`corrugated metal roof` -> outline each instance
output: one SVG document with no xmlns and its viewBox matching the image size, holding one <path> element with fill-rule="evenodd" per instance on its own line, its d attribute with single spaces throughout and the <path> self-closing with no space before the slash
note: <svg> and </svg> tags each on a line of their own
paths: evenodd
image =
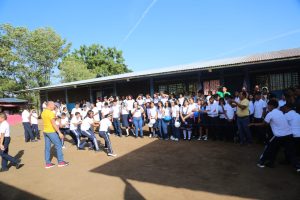
<svg viewBox="0 0 300 200">
<path fill-rule="evenodd" d="M 276 60 L 282 60 L 296 58 L 300 58 L 300 48 L 295 48 L 293 49 L 289 49 L 277 51 L 270 52 L 238 57 L 233 58 L 221 59 L 217 60 L 205 61 L 189 64 L 184 65 L 180 65 L 164 68 L 144 70 L 145 71 L 127 73 L 123 74 L 97 78 L 84 80 L 65 83 L 36 88 L 30 89 L 28 90 L 42 90 L 58 88 L 65 88 L 73 86 L 87 85 L 92 84 L 111 81 L 118 80 L 124 80 L 133 78 L 137 78 L 155 76 L 163 74 L 174 74 L 182 72 L 195 71 L 197 70 L 208 69 L 222 68 L 238 66 L 244 64 L 253 64 L 257 63 L 268 62 Z"/>
</svg>

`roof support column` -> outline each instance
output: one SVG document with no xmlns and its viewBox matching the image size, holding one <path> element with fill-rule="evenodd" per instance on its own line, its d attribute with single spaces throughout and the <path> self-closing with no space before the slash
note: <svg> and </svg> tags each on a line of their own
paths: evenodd
<svg viewBox="0 0 300 200">
<path fill-rule="evenodd" d="M 224 86 L 225 83 L 224 78 L 224 71 L 222 68 L 219 73 L 220 73 L 220 86 Z"/>
<path fill-rule="evenodd" d="M 153 97 L 154 93 L 154 82 L 153 77 L 150 77 L 150 96 Z"/>
<path fill-rule="evenodd" d="M 47 103 L 48 101 L 48 91 L 45 91 L 45 96 Z"/>
<path fill-rule="evenodd" d="M 68 104 L 69 103 L 68 98 L 68 91 L 66 87 L 65 90 L 65 103 Z"/>
<path fill-rule="evenodd" d="M 249 71 L 247 67 L 245 68 L 244 69 L 244 76 L 243 87 L 247 88 L 246 89 L 246 91 L 250 91 L 251 89 L 250 88 L 250 84 Z"/>
<path fill-rule="evenodd" d="M 89 86 L 89 90 L 90 102 L 93 103 L 93 99 L 91 86 Z"/>
<path fill-rule="evenodd" d="M 197 92 L 198 94 L 199 90 L 203 90 L 202 82 L 201 77 L 202 79 L 202 73 L 200 70 L 198 73 L 198 83 L 197 88 Z"/>
<path fill-rule="evenodd" d="M 117 96 L 117 91 L 116 82 L 114 82 L 113 85 L 113 96 Z"/>
</svg>

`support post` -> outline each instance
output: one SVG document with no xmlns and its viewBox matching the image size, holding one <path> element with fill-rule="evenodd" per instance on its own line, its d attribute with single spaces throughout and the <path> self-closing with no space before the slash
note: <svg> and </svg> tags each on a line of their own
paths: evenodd
<svg viewBox="0 0 300 200">
<path fill-rule="evenodd" d="M 90 85 L 89 88 L 89 93 L 90 99 L 90 103 L 93 103 L 92 90 Z"/>
<path fill-rule="evenodd" d="M 117 92 L 116 83 L 115 81 L 113 84 L 113 95 L 116 96 L 117 96 Z"/>
<path fill-rule="evenodd" d="M 69 103 L 68 98 L 68 91 L 66 87 L 65 90 L 65 103 L 68 104 Z"/>
<path fill-rule="evenodd" d="M 152 76 L 150 79 L 150 96 L 153 97 L 154 93 L 154 82 Z"/>
</svg>

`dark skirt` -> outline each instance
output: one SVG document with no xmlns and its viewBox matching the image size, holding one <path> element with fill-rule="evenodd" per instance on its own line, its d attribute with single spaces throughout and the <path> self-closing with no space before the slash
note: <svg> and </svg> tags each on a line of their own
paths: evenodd
<svg viewBox="0 0 300 200">
<path fill-rule="evenodd" d="M 129 127 L 129 121 L 128 120 L 129 114 L 123 114 L 122 117 L 122 126 L 125 127 Z"/>
</svg>

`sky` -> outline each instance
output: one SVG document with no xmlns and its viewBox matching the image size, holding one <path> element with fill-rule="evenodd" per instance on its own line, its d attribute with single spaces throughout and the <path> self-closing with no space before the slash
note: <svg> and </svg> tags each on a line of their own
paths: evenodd
<svg viewBox="0 0 300 200">
<path fill-rule="evenodd" d="M 32 30 L 41 27 L 51 27 L 63 38 L 72 43 L 72 49 L 76 49 L 83 45 L 99 44 L 109 47 L 116 47 L 123 52 L 126 64 L 134 71 L 138 71 L 224 58 L 234 57 L 270 51 L 300 47 L 300 0 L 253 0 L 249 1 L 237 0 L 80 0 L 0 0 L 0 24 L 9 23 L 15 26 L 25 26 Z"/>
</svg>

